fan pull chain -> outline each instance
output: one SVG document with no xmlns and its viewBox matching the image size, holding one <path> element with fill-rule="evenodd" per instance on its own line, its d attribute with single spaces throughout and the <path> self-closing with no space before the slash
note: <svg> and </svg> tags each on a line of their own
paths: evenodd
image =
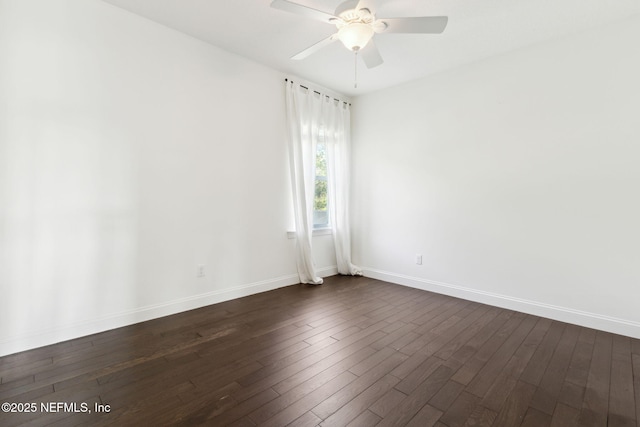
<svg viewBox="0 0 640 427">
<path fill-rule="evenodd" d="M 354 88 L 357 89 L 357 58 L 358 52 L 356 49 L 354 57 L 355 58 L 354 63 Z"/>
</svg>

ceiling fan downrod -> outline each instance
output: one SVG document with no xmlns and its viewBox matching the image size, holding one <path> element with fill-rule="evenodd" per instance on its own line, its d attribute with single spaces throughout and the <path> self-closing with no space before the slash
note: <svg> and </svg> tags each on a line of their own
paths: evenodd
<svg viewBox="0 0 640 427">
<path fill-rule="evenodd" d="M 354 50 L 354 89 L 357 89 L 357 60 L 358 50 Z"/>
</svg>

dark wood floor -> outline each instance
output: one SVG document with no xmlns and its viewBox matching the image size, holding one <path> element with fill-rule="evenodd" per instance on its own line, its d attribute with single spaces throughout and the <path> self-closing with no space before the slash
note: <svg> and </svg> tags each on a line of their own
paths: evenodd
<svg viewBox="0 0 640 427">
<path fill-rule="evenodd" d="M 345 426 L 564 426 L 639 426 L 640 412 L 640 341 L 624 337 L 365 278 L 333 277 L 317 288 L 301 284 L 50 346 L 0 358 L 0 402 L 37 404 L 36 413 L 0 413 L 0 425 L 124 425 Z M 85 403 L 90 412 L 42 412 L 40 404 L 76 403 L 79 411 Z M 94 404 L 109 405 L 109 412 L 96 413 Z"/>
</svg>

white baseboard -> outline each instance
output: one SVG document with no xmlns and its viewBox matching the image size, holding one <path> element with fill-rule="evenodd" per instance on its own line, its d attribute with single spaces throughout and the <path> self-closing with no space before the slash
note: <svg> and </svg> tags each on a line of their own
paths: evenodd
<svg viewBox="0 0 640 427">
<path fill-rule="evenodd" d="M 368 268 L 363 268 L 363 274 L 367 277 L 437 293 L 512 310 L 605 331 L 640 339 L 640 323 L 623 319 L 538 302 L 469 288 L 395 273 Z"/>
<path fill-rule="evenodd" d="M 316 273 L 322 278 L 336 275 L 338 274 L 337 266 L 328 266 L 330 267 L 326 267 L 318 269 L 317 269 Z"/>
<path fill-rule="evenodd" d="M 0 357 L 11 354 L 109 330 L 206 306 L 299 283 L 298 275 L 294 274 L 215 291 L 179 299 L 160 304 L 151 305 L 82 322 L 75 323 L 14 337 L 0 341 Z M 326 268 L 320 270 L 323 275 L 331 275 L 332 270 L 337 270 L 335 266 Z"/>
<path fill-rule="evenodd" d="M 297 274 L 294 274 L 184 298 L 160 304 L 147 306 L 83 322 L 76 323 L 11 338 L 0 341 L 0 356 L 7 355 L 117 328 L 214 304 L 299 283 Z M 415 288 L 544 317 L 640 339 L 640 323 L 612 317 L 517 298 L 405 275 L 368 268 L 363 268 L 364 276 Z M 318 276 L 326 277 L 338 274 L 336 265 L 317 269 Z"/>
</svg>

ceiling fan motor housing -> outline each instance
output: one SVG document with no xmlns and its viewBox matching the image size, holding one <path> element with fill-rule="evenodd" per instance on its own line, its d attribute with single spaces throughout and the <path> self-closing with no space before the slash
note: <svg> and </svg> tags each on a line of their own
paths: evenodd
<svg viewBox="0 0 640 427">
<path fill-rule="evenodd" d="M 374 17 L 368 9 L 364 8 L 356 10 L 359 0 L 349 0 L 339 5 L 335 13 L 339 18 L 335 24 L 338 30 L 337 37 L 345 46 L 348 50 L 357 51 L 365 47 L 374 35 L 374 29 L 373 25 Z"/>
</svg>

